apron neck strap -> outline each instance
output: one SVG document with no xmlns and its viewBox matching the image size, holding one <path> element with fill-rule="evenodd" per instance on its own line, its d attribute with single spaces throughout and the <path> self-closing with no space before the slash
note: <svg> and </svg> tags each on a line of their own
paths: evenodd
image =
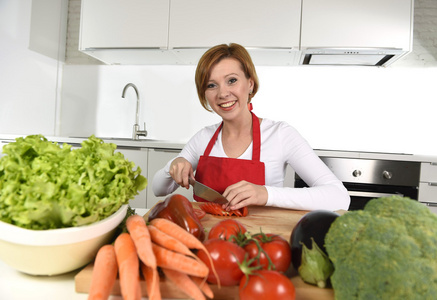
<svg viewBox="0 0 437 300">
<path fill-rule="evenodd" d="M 252 121 L 253 141 L 253 145 L 252 160 L 256 161 L 260 161 L 260 150 L 261 146 L 260 137 L 260 125 L 258 117 L 251 111 L 252 117 Z M 208 144 L 206 150 L 205 148 L 204 156 L 209 156 L 210 153 L 217 139 L 219 133 L 223 126 L 223 122 L 222 122 L 216 131 Z"/>
<path fill-rule="evenodd" d="M 252 120 L 253 142 L 253 147 L 252 160 L 256 161 L 260 161 L 260 149 L 261 145 L 260 136 L 260 125 L 258 117 L 251 111 L 252 116 Z"/>
</svg>

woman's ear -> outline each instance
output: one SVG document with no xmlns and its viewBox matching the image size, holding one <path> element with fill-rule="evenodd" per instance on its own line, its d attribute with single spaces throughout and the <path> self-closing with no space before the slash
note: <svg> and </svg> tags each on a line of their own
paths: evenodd
<svg viewBox="0 0 437 300">
<path fill-rule="evenodd" d="M 251 77 L 249 80 L 249 87 L 250 95 L 253 91 L 254 85 L 254 81 Z"/>
</svg>

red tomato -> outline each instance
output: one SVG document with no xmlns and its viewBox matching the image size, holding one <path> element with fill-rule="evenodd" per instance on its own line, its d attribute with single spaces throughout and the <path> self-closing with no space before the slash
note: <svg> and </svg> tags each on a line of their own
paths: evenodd
<svg viewBox="0 0 437 300">
<path fill-rule="evenodd" d="M 289 243 L 283 238 L 277 235 L 273 234 L 267 234 L 262 233 L 251 236 L 257 240 L 262 250 L 259 257 L 259 260 L 254 261 L 253 265 L 259 265 L 263 266 L 263 269 L 269 269 L 269 261 L 265 254 L 267 254 L 274 266 L 274 270 L 281 272 L 286 272 L 290 266 L 291 260 L 291 249 Z M 250 241 L 244 248 L 247 253 L 249 254 L 249 258 L 253 258 L 257 256 L 259 252 L 259 249 L 257 245 L 254 241 Z"/>
<path fill-rule="evenodd" d="M 221 284 L 223 286 L 230 286 L 239 284 L 240 281 L 243 276 L 243 272 L 240 269 L 238 263 L 244 261 L 245 252 L 243 248 L 231 242 L 216 238 L 217 239 L 210 239 L 205 241 L 204 244 L 211 257 Z M 207 256 L 203 250 L 200 250 L 197 255 L 209 268 L 211 270 L 211 264 Z M 207 280 L 209 283 L 217 284 L 217 279 L 212 271 L 210 271 Z"/>
<path fill-rule="evenodd" d="M 214 225 L 210 230 L 208 235 L 208 239 L 219 238 L 226 240 L 228 240 L 232 236 L 238 237 L 240 234 L 244 234 L 247 230 L 243 224 L 234 219 L 225 219 Z"/>
<path fill-rule="evenodd" d="M 200 209 L 204 210 L 205 212 L 213 215 L 224 216 L 230 216 L 243 217 L 248 215 L 248 208 L 244 207 L 240 209 L 228 211 L 224 211 L 221 206 L 221 204 L 219 204 L 212 202 L 205 202 L 200 204 L 199 205 Z"/>
<path fill-rule="evenodd" d="M 295 287 L 289 278 L 282 274 L 276 271 L 265 270 L 261 270 L 251 275 L 242 277 L 239 287 L 239 300 L 266 299 L 295 300 Z"/>
</svg>

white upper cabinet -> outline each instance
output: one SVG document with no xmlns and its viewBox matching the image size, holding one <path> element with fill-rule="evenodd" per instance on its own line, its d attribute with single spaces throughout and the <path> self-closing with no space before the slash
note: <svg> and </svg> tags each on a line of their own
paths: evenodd
<svg viewBox="0 0 437 300">
<path fill-rule="evenodd" d="M 257 0 L 224 0 L 220 1 L 214 0 L 171 0 L 170 15 L 169 48 L 208 48 L 218 44 L 236 42 L 246 47 L 267 48 L 285 48 L 299 50 L 301 0 L 277 0 L 273 1 Z"/>
<path fill-rule="evenodd" d="M 82 0 L 81 5 L 81 20 L 79 50 L 85 50 L 91 48 L 160 48 L 166 49 L 168 45 L 169 0 L 107 0 L 103 1 L 99 0 Z"/>
<path fill-rule="evenodd" d="M 399 49 L 410 50 L 412 38 L 413 8 L 413 0 L 407 0 L 304 0 L 302 10 L 302 19 L 301 48 L 321 47 L 352 48 L 367 48 L 371 47 L 386 48 L 395 48 Z"/>
<path fill-rule="evenodd" d="M 256 65 L 338 64 L 386 66 L 412 51 L 413 16 L 414 0 L 277 0 L 273 1 L 257 0 L 113 0 L 82 0 L 81 23 L 79 50 L 108 64 L 195 64 L 206 49 L 218 44 L 237 43 L 247 47 Z"/>
<path fill-rule="evenodd" d="M 217 44 L 235 42 L 249 48 L 255 64 L 272 65 L 293 65 L 298 58 L 300 23 L 301 0 L 277 0 L 273 2 L 262 0 L 241 0 L 237 1 L 225 0 L 220 1 L 202 0 L 82 0 L 79 50 L 108 64 L 195 64 L 207 48 Z"/>
</svg>

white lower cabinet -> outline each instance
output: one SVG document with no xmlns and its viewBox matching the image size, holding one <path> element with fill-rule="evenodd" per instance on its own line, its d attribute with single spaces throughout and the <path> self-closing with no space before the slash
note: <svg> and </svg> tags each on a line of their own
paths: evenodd
<svg viewBox="0 0 437 300">
<path fill-rule="evenodd" d="M 288 165 L 287 164 L 286 172 L 284 180 L 284 184 L 282 184 L 286 187 L 294 187 L 295 177 L 295 173 L 293 169 Z"/>
<path fill-rule="evenodd" d="M 121 152 L 128 161 L 134 162 L 136 166 L 141 168 L 141 174 L 147 178 L 150 184 L 149 179 L 147 175 L 148 159 L 148 154 L 149 148 L 127 148 L 117 147 L 116 152 Z M 146 208 L 146 202 L 147 189 L 142 190 L 144 191 L 140 191 L 138 195 L 134 199 L 130 200 L 129 205 L 133 208 Z"/>
<path fill-rule="evenodd" d="M 178 155 L 181 149 L 176 149 L 146 148 L 119 148 L 116 150 L 124 154 L 125 158 L 135 163 L 135 165 L 140 167 L 142 171 L 141 174 L 147 178 L 148 182 L 147 188 L 139 193 L 129 204 L 133 208 L 152 208 L 159 200 L 165 200 L 166 197 L 158 197 L 153 194 L 152 185 L 153 178 L 156 172 L 164 167 L 167 163 L 169 161 Z M 193 200 L 192 193 L 193 193 L 191 187 L 189 190 L 182 188 L 178 188 L 174 193 L 182 194 L 191 201 Z"/>
<path fill-rule="evenodd" d="M 421 163 L 421 170 L 419 188 L 419 195 L 418 200 L 421 202 L 432 203 L 437 206 L 437 163 L 433 162 L 434 163 L 423 162 L 425 163 Z"/>
<path fill-rule="evenodd" d="M 437 183 L 433 182 L 420 182 L 419 185 L 419 194 L 418 198 L 419 202 L 432 203 L 437 206 Z"/>
<path fill-rule="evenodd" d="M 156 197 L 153 192 L 151 186 L 153 178 L 156 172 L 164 167 L 170 160 L 174 158 L 180 153 L 181 149 L 154 149 L 150 148 L 148 154 L 148 164 L 147 173 L 149 184 L 147 190 L 147 204 L 146 208 L 151 208 L 160 200 L 165 200 L 166 197 Z M 172 194 L 180 194 L 185 196 L 191 201 L 193 201 L 193 193 L 192 188 L 187 189 L 180 187 Z"/>
</svg>

